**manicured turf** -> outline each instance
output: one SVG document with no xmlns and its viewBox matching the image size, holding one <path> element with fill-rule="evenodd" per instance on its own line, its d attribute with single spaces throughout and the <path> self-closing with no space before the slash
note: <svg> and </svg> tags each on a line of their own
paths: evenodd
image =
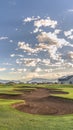
<svg viewBox="0 0 73 130">
<path fill-rule="evenodd" d="M 0 99 L 0 130 L 73 130 L 73 114 L 71 115 L 55 116 L 47 116 L 27 114 L 19 111 L 11 107 L 11 103 L 12 104 L 16 102 L 21 102 L 23 101 L 16 100 Z M 73 85 L 50 85 L 50 86 L 45 84 L 43 85 L 38 85 L 38 87 L 43 86 L 41 87 L 54 88 L 58 88 L 63 90 L 67 92 L 69 92 L 69 94 L 61 95 L 62 97 L 71 98 L 73 99 Z M 16 85 L 8 86 L 2 85 L 4 86 L 0 86 L 0 91 L 3 93 L 19 93 L 15 91 L 14 92 L 14 88 L 16 91 L 16 88 L 20 89 L 21 88 L 26 89 L 30 87 L 31 86 L 29 85 L 23 85 L 23 86 L 22 88 L 22 84 L 20 85 Z M 34 87 L 34 85 L 30 85 L 33 87 Z M 35 86 L 37 86 L 36 84 Z M 27 86 L 29 87 L 26 87 Z"/>
<path fill-rule="evenodd" d="M 67 92 L 70 94 L 55 94 L 55 96 L 64 97 L 64 98 L 73 99 L 73 88 L 64 88 L 60 90 L 64 90 L 62 91 Z"/>
</svg>

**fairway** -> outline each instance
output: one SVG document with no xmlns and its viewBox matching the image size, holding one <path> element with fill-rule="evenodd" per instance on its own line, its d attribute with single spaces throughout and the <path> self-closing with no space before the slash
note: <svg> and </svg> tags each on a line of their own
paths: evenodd
<svg viewBox="0 0 73 130">
<path fill-rule="evenodd" d="M 43 84 L 39 85 L 27 84 L 20 84 L 22 85 L 17 84 L 15 85 L 6 86 L 4 85 L 0 86 L 1 93 L 0 96 L 0 130 L 63 130 L 72 130 L 73 128 L 73 114 L 68 114 L 64 113 L 63 115 L 53 115 L 53 113 L 43 114 L 41 113 L 41 116 L 39 113 L 33 114 L 29 114 L 27 111 L 23 112 L 23 108 L 22 110 L 20 109 L 13 108 L 13 105 L 16 104 L 20 106 L 22 106 L 26 104 L 26 101 L 22 99 L 21 98 L 24 92 L 25 94 L 26 92 L 28 100 L 26 99 L 27 101 L 31 102 L 31 99 L 34 97 L 32 96 L 36 97 L 33 99 L 36 100 L 37 95 L 36 90 L 38 93 L 38 97 L 37 101 L 40 97 L 41 96 L 44 100 L 44 103 L 42 100 L 42 104 L 46 103 L 45 102 L 45 99 L 44 99 L 46 95 L 48 96 L 48 88 L 50 92 L 51 90 L 51 96 L 57 97 L 56 98 L 54 98 L 54 102 L 58 96 L 65 99 L 67 98 L 67 101 L 71 101 L 73 105 L 73 86 L 65 85 L 53 85 Z M 30 96 L 29 92 L 32 92 L 31 96 Z M 29 101 L 29 97 L 32 97 L 30 99 Z M 44 105 L 43 107 L 45 108 L 46 106 Z M 41 112 L 42 112 L 43 109 L 41 109 Z M 33 105 L 33 102 L 32 104 L 29 105 Z M 42 88 L 42 89 L 40 88 L 41 86 Z M 38 91 L 39 89 L 39 93 Z M 5 94 L 5 98 L 4 96 Z M 65 101 L 63 102 L 65 103 Z M 38 102 L 37 103 L 38 105 Z M 40 107 L 40 104 L 39 105 Z M 73 106 L 72 107 L 73 109 Z"/>
</svg>

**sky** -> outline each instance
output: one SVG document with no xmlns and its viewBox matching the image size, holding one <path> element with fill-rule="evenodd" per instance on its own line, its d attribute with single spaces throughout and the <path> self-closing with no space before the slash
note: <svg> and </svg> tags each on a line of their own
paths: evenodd
<svg viewBox="0 0 73 130">
<path fill-rule="evenodd" d="M 0 79 L 9 80 L 14 80 L 27 81 L 34 78 L 57 79 L 56 78 L 67 75 L 72 75 L 73 73 L 73 0 L 21 0 L 0 0 Z"/>
</svg>

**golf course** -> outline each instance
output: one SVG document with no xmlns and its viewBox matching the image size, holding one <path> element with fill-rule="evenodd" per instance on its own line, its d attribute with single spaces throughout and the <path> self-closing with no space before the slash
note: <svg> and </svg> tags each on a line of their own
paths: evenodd
<svg viewBox="0 0 73 130">
<path fill-rule="evenodd" d="M 73 85 L 53 84 L 24 84 L 20 83 L 22 84 L 0 84 L 0 130 L 63 130 L 72 130 L 73 128 Z"/>
</svg>

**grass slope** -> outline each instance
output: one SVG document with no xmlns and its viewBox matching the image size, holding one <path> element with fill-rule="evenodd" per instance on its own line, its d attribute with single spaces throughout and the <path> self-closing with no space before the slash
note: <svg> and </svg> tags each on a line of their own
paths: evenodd
<svg viewBox="0 0 73 130">
<path fill-rule="evenodd" d="M 21 102 L 18 100 L 12 100 L 4 99 L 0 99 L 0 130 L 73 130 L 73 115 L 56 116 L 43 116 L 28 114 L 18 111 L 17 110 L 12 108 L 11 105 L 12 104 L 16 102 Z M 70 92 L 70 94 L 68 95 L 63 95 L 68 97 L 66 98 L 73 98 L 73 91 L 72 86 L 73 88 L 72 84 L 71 86 L 67 85 L 68 86 L 64 85 L 66 86 L 60 85 L 49 85 L 51 86 L 44 84 L 46 85 L 40 85 L 43 87 L 54 88 L 58 88 L 68 92 Z M 12 86 L 0 86 L 0 91 L 3 93 L 14 93 L 14 91 L 13 90 L 17 88 L 19 89 L 21 88 L 26 89 L 30 87 L 30 85 L 14 85 Z M 15 93 L 19 93 L 17 92 L 15 91 Z M 34 87 L 34 85 L 31 86 Z M 40 86 L 39 84 L 38 87 Z M 28 86 L 27 88 L 25 87 Z M 63 96 L 62 94 L 61 96 Z"/>
</svg>

